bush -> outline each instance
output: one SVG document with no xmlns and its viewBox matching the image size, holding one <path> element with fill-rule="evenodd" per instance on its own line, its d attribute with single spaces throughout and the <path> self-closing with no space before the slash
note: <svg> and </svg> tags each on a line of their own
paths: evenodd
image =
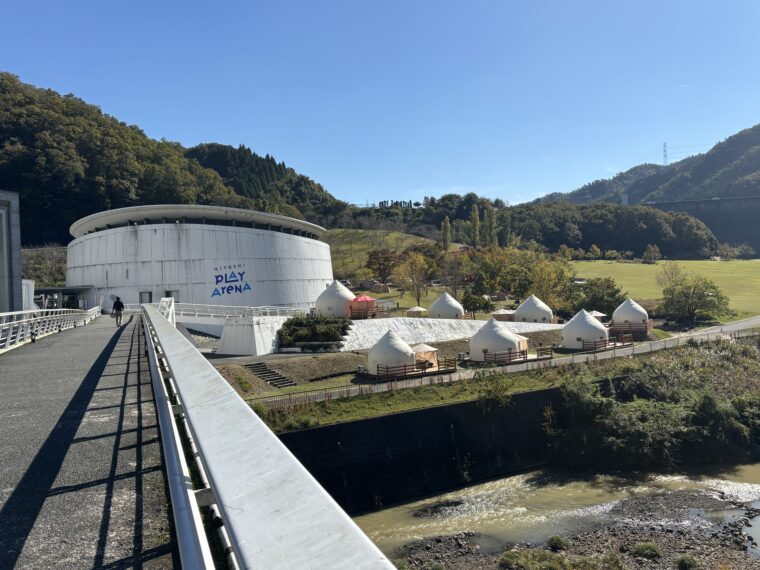
<svg viewBox="0 0 760 570">
<path fill-rule="evenodd" d="M 304 315 L 300 315 L 287 319 L 277 334 L 280 347 L 292 347 L 299 342 L 321 342 L 326 343 L 339 342 L 348 331 L 348 320 L 341 318 L 332 318 L 320 316 L 315 317 Z"/>
<path fill-rule="evenodd" d="M 701 566 L 697 559 L 690 555 L 684 555 L 679 557 L 676 563 L 676 568 L 679 570 L 698 570 Z"/>
<path fill-rule="evenodd" d="M 639 543 L 635 545 L 632 552 L 636 556 L 644 558 L 651 560 L 659 559 L 662 555 L 662 554 L 659 548 L 656 544 L 649 542 Z"/>
<path fill-rule="evenodd" d="M 499 567 L 508 570 L 570 570 L 568 563 L 562 555 L 552 553 L 545 550 L 523 550 L 521 551 L 511 551 L 504 554 L 499 562 Z"/>
<path fill-rule="evenodd" d="M 548 547 L 551 551 L 556 552 L 563 551 L 568 549 L 570 545 L 570 541 L 566 539 L 556 535 L 549 538 L 547 542 Z"/>
</svg>

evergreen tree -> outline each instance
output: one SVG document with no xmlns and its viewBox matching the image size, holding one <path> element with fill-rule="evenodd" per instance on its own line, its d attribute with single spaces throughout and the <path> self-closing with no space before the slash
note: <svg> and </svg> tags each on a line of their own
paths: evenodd
<svg viewBox="0 0 760 570">
<path fill-rule="evenodd" d="M 489 247 L 497 245 L 496 224 L 496 218 L 494 209 L 489 200 L 484 207 L 484 218 L 482 242 L 484 247 Z"/>
<path fill-rule="evenodd" d="M 479 212 L 477 206 L 477 204 L 473 204 L 471 208 L 470 218 L 471 232 L 471 245 L 474 247 L 478 247 L 480 242 L 480 223 Z"/>
<path fill-rule="evenodd" d="M 445 253 L 450 249 L 451 236 L 451 227 L 450 222 L 448 216 L 445 216 L 443 221 L 441 225 L 442 237 L 442 247 Z"/>
</svg>

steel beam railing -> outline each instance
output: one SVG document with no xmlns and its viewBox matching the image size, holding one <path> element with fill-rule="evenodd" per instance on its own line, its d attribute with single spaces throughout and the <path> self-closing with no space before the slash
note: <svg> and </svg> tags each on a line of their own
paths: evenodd
<svg viewBox="0 0 760 570">
<path fill-rule="evenodd" d="M 0 353 L 7 351 L 50 334 L 79 326 L 85 325 L 95 318 L 100 315 L 100 306 L 89 310 L 65 309 L 43 309 L 4 313 L 0 313 Z"/>
<path fill-rule="evenodd" d="M 162 442 L 166 442 L 165 452 L 178 458 L 166 464 L 183 568 L 186 560 L 198 560 L 202 529 L 197 514 L 199 505 L 211 507 L 214 518 L 218 517 L 230 557 L 228 563 L 239 568 L 268 568 L 393 569 L 390 562 L 204 357 L 154 306 L 146 305 L 141 309 L 147 336 L 151 339 L 148 349 L 154 385 L 164 411 L 159 417 Z M 182 445 L 178 432 L 183 430 L 189 456 L 196 457 L 198 478 L 205 487 L 193 491 L 187 469 L 180 460 Z M 179 533 L 187 533 L 184 541 Z"/>
<path fill-rule="evenodd" d="M 174 302 L 175 316 L 228 318 L 249 317 L 280 316 L 293 316 L 301 314 L 306 314 L 308 310 L 299 308 L 276 306 L 261 306 L 249 307 L 241 306 L 207 305 L 183 303 Z M 125 311 L 130 312 L 139 312 L 143 305 L 137 304 L 125 304 Z M 160 303 L 152 303 L 151 306 L 158 307 Z"/>
</svg>

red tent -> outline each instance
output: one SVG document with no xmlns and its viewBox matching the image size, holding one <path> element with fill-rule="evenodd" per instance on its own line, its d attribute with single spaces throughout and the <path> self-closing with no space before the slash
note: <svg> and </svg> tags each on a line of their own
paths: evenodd
<svg viewBox="0 0 760 570">
<path fill-rule="evenodd" d="M 358 302 L 373 303 L 377 300 L 376 299 L 366 295 L 362 295 L 355 297 L 352 302 Z"/>
</svg>

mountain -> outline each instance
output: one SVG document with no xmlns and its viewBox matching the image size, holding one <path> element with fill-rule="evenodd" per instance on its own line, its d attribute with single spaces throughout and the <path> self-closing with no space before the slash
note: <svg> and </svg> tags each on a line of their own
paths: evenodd
<svg viewBox="0 0 760 570">
<path fill-rule="evenodd" d="M 68 230 L 71 223 L 84 216 L 107 209 L 157 203 L 195 203 L 262 209 L 319 222 L 330 221 L 345 206 L 313 181 L 269 157 L 259 157 L 244 147 L 236 148 L 219 145 L 204 145 L 187 150 L 179 144 L 150 138 L 137 126 L 125 124 L 78 98 L 23 83 L 11 73 L 0 73 L 0 188 L 20 194 L 22 239 L 23 244 L 66 243 L 71 239 Z"/>
<path fill-rule="evenodd" d="M 549 194 L 540 201 L 568 201 L 576 203 L 605 202 L 638 204 L 747 197 L 760 195 L 760 124 L 738 133 L 717 144 L 706 153 L 690 157 L 666 166 L 650 164 L 639 165 L 609 179 L 594 181 L 572 192 Z"/>
</svg>

